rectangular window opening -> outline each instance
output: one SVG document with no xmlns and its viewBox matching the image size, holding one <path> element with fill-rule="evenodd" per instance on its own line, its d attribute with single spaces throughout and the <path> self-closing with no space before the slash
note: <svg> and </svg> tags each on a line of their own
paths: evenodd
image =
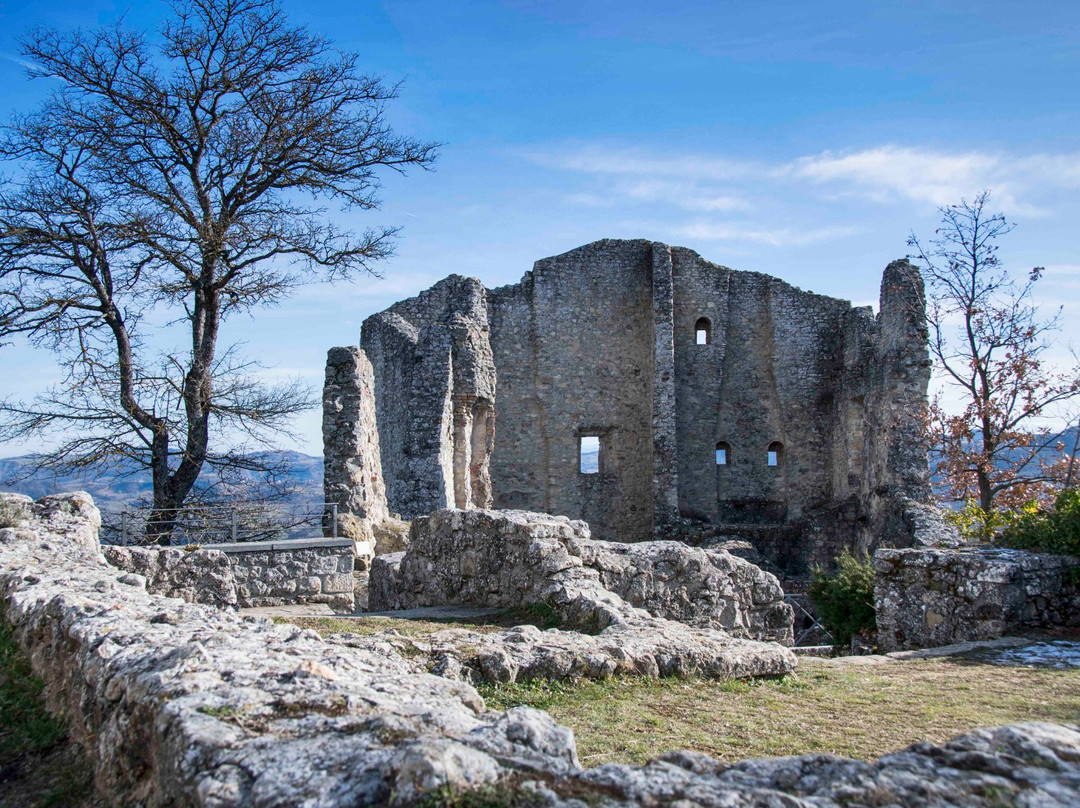
<svg viewBox="0 0 1080 808">
<path fill-rule="evenodd" d="M 709 344 L 709 332 L 705 329 L 698 329 L 696 332 L 696 345 L 704 345 Z"/>
<path fill-rule="evenodd" d="M 715 459 L 716 465 L 727 465 L 727 450 L 719 447 L 716 451 L 716 457 Z"/>
<path fill-rule="evenodd" d="M 768 453 L 768 466 L 773 467 L 778 466 L 778 451 L 770 450 Z"/>
<path fill-rule="evenodd" d="M 588 435 L 579 437 L 579 470 L 581 474 L 596 474 L 599 472 L 600 437 L 595 435 Z"/>
</svg>

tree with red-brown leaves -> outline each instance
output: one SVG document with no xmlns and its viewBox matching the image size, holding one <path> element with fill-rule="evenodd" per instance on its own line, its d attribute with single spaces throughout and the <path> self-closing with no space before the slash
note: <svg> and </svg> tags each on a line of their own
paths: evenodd
<svg viewBox="0 0 1080 808">
<path fill-rule="evenodd" d="M 1016 227 L 1003 214 L 987 212 L 989 192 L 984 190 L 972 201 L 941 208 L 942 221 L 933 238 L 925 243 L 912 233 L 910 240 L 927 288 L 930 349 L 938 372 L 959 395 L 962 410 L 949 413 L 938 396 L 930 406 L 927 421 L 935 459 L 949 498 L 977 505 L 986 526 L 994 524 L 994 512 L 1011 509 L 1033 500 L 1047 504 L 1062 486 L 1075 483 L 1077 441 L 1064 439 L 1060 426 L 1070 424 L 1069 406 L 1080 398 L 1080 366 L 1063 371 L 1052 366 L 1046 355 L 1060 326 L 1061 310 L 1049 317 L 1042 316 L 1032 300 L 1032 291 L 1044 269 L 1035 266 L 1022 284 L 1016 282 L 1002 265 L 996 242 Z M 1056 421 L 1058 429 L 1045 426 Z"/>
</svg>

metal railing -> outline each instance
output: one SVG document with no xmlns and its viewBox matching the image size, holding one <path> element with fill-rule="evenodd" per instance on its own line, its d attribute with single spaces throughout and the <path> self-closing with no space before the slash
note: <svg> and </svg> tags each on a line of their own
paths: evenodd
<svg viewBox="0 0 1080 808">
<path fill-rule="evenodd" d="M 801 647 L 807 638 L 818 632 L 829 640 L 832 645 L 836 644 L 835 638 L 824 626 L 818 617 L 806 607 L 807 595 L 800 593 L 787 593 L 784 597 L 785 602 L 792 606 L 795 613 L 796 623 L 802 622 L 805 627 L 800 632 L 794 639 L 793 647 Z M 805 625 L 808 620 L 810 625 Z M 819 646 L 822 643 L 814 643 Z"/>
<path fill-rule="evenodd" d="M 321 537 L 327 529 L 333 538 L 338 538 L 338 503 L 319 503 L 281 504 L 253 501 L 240 501 L 225 505 L 185 506 L 179 509 L 171 537 L 172 545 L 229 543 Z M 146 534 L 145 527 L 151 512 L 151 507 L 126 508 L 118 514 L 118 522 L 103 525 L 105 536 L 115 538 L 115 543 L 127 545 L 143 543 Z"/>
</svg>

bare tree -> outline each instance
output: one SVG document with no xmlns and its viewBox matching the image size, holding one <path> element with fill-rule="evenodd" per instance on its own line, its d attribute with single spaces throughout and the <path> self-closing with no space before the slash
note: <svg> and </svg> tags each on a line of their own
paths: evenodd
<svg viewBox="0 0 1080 808">
<path fill-rule="evenodd" d="M 118 26 L 93 32 L 34 29 L 21 41 L 32 77 L 55 80 L 58 88 L 39 111 L 15 118 L 0 146 L 0 156 L 13 162 L 14 174 L 0 190 L 0 337 L 21 335 L 54 351 L 71 369 L 63 384 L 30 403 L 4 402 L 0 440 L 60 432 L 60 447 L 38 457 L 41 466 L 87 467 L 128 459 L 151 471 L 154 505 L 146 536 L 167 544 L 173 520 L 205 466 L 224 467 L 257 463 L 235 448 L 238 434 L 264 446 L 312 396 L 300 384 L 268 385 L 258 379 L 258 366 L 244 360 L 234 346 L 219 347 L 221 325 L 230 315 L 278 303 L 302 282 L 347 278 L 390 254 L 394 228 L 353 233 L 327 220 L 319 199 L 360 211 L 377 208 L 378 170 L 431 165 L 435 145 L 396 135 L 385 121 L 386 103 L 397 97 L 397 88 L 358 71 L 357 56 L 338 52 L 325 39 L 288 24 L 276 0 L 178 0 L 157 37 Z M 174 350 L 157 349 L 162 334 L 180 329 L 185 346 Z"/>
<path fill-rule="evenodd" d="M 1062 415 L 1063 408 L 1080 396 L 1080 368 L 1057 373 L 1046 360 L 1045 354 L 1052 344 L 1050 337 L 1059 327 L 1060 310 L 1054 317 L 1041 317 L 1030 296 L 1043 268 L 1032 268 L 1024 284 L 1018 285 L 1000 263 L 996 241 L 1015 228 L 1001 213 L 991 214 L 985 209 L 990 193 L 984 190 L 970 204 L 966 201 L 941 209 L 942 219 L 933 239 L 924 245 L 914 234 L 910 237 L 927 286 L 931 352 L 948 383 L 961 394 L 962 412 L 948 414 L 937 400 L 931 408 L 929 420 L 939 468 L 954 498 L 974 501 L 987 517 L 999 506 L 1010 507 L 1045 496 L 1067 478 L 1076 446 L 1066 455 L 1061 429 L 1050 429 L 1039 420 Z"/>
</svg>

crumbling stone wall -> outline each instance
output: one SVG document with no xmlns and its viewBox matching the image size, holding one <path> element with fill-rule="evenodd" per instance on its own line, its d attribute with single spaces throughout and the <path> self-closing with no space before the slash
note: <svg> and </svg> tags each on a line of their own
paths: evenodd
<svg viewBox="0 0 1080 808">
<path fill-rule="evenodd" d="M 214 550 L 226 553 L 231 564 L 236 583 L 238 604 L 243 607 L 274 606 L 296 603 L 324 603 L 339 611 L 350 612 L 354 609 L 354 550 L 351 538 L 328 539 L 246 542 L 215 546 Z"/>
<path fill-rule="evenodd" d="M 388 519 L 388 514 L 378 430 L 376 422 L 374 374 L 368 357 L 356 346 L 329 349 L 323 393 L 324 502 L 337 504 L 337 525 L 324 524 L 324 535 L 350 538 L 359 543 L 374 541 L 373 526 Z"/>
<path fill-rule="evenodd" d="M 692 251 L 643 240 L 603 240 L 536 263 L 520 283 L 487 291 L 479 281 L 453 276 L 365 321 L 361 346 L 371 359 L 389 507 L 411 517 L 446 507 L 494 507 L 555 513 L 587 521 L 599 539 L 632 542 L 675 536 L 686 541 L 726 532 L 747 537 L 773 562 L 796 574 L 829 561 L 843 548 L 870 549 L 882 543 L 909 544 L 904 503 L 926 499 L 929 477 L 918 420 L 929 376 L 921 278 L 907 261 L 892 262 L 883 275 L 880 313 L 801 290 L 762 274 L 735 271 L 706 261 Z M 581 473 L 580 441 L 584 435 L 600 439 L 598 473 Z M 709 335 L 706 344 L 696 344 L 699 326 Z M 718 465 L 716 449 L 723 446 L 726 462 Z"/>
<path fill-rule="evenodd" d="M 489 507 L 493 498 L 489 467 L 494 435 L 494 408 L 496 377 L 488 326 L 487 291 L 478 281 L 454 275 L 417 297 L 400 303 L 363 322 L 361 345 L 374 369 L 374 391 L 388 501 L 392 510 L 408 519 L 445 507 Z"/>
<path fill-rule="evenodd" d="M 1080 626 L 1080 558 L 992 548 L 950 549 L 906 549 L 880 549 L 874 554 L 875 592 L 879 646 L 887 651 L 940 646 L 967 641 L 991 639 L 1029 627 Z"/>
<path fill-rule="evenodd" d="M 780 670 L 794 661 L 783 649 L 771 644 L 749 643 L 729 647 L 730 637 L 792 643 L 793 614 L 775 577 L 723 551 L 706 551 L 672 542 L 652 542 L 632 546 L 592 540 L 586 523 L 549 515 L 521 511 L 445 510 L 414 520 L 407 552 L 376 558 L 370 576 L 369 605 L 374 611 L 462 604 L 509 607 L 540 603 L 552 608 L 566 629 L 600 634 L 590 653 L 602 659 L 615 641 L 621 649 L 614 659 L 633 657 L 630 648 L 659 661 L 644 664 L 677 671 L 699 667 L 702 673 L 726 669 L 731 660 L 748 671 Z M 588 649 L 590 643 L 576 637 L 573 643 Z"/>
<path fill-rule="evenodd" d="M 769 805 L 824 808 L 879 804 L 884 794 L 895 805 L 989 805 L 1004 798 L 1018 805 L 1066 808 L 1080 803 L 1080 728 L 1036 723 L 975 730 L 942 745 L 921 743 L 872 763 L 817 755 L 743 761 L 732 766 L 694 752 L 668 752 L 645 766 L 608 764 L 585 771 L 579 766 L 572 733 L 541 711 L 520 707 L 504 712 L 489 711 L 471 685 L 423 673 L 395 651 L 389 637 L 320 638 L 316 633 L 152 594 L 103 561 L 96 547 L 97 512 L 87 494 L 57 496 L 31 505 L 24 523 L 0 530 L 0 614 L 41 679 L 50 711 L 66 716 L 73 740 L 86 748 L 95 767 L 95 790 L 104 804 L 171 808 L 317 805 L 326 808 L 373 805 L 411 806 L 444 789 L 457 793 L 484 786 L 498 786 L 508 802 L 516 796 L 549 808 L 595 805 L 607 808 L 685 804 L 757 808 Z"/>
</svg>

